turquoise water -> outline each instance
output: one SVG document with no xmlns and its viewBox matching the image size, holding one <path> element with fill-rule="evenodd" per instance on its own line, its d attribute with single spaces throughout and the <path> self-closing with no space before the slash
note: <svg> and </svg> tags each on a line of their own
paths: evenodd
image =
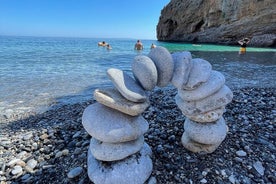
<svg viewBox="0 0 276 184">
<path fill-rule="evenodd" d="M 1 86 L 0 95 L 0 112 L 4 113 L 8 111 L 16 113 L 23 113 L 27 111 L 42 111 L 48 108 L 49 105 L 73 103 L 91 99 L 93 89 L 112 85 L 106 75 L 106 70 L 112 67 L 121 69 L 131 74 L 131 64 L 132 60 L 136 55 L 149 53 L 151 43 L 165 47 L 171 52 L 182 51 L 184 50 L 191 51 L 193 57 L 199 57 L 207 60 L 213 65 L 213 69 L 221 71 L 226 77 L 229 86 L 233 87 L 237 87 L 249 85 L 264 86 L 275 86 L 274 78 L 276 75 L 276 49 L 254 48 L 248 48 L 247 54 L 242 56 L 238 54 L 239 47 L 203 44 L 199 45 L 188 44 L 159 42 L 154 40 L 142 40 L 145 49 L 142 51 L 137 51 L 133 50 L 136 40 L 132 39 L 103 39 L 69 38 L 50 38 L 28 37 L 8 37 L 0 36 L 0 82 Z M 97 46 L 98 41 L 105 41 L 112 45 L 112 50 Z"/>
<path fill-rule="evenodd" d="M 185 50 L 194 51 L 199 51 L 222 52 L 238 52 L 239 50 L 239 46 L 228 46 L 209 44 L 194 44 L 172 43 L 160 43 L 160 45 L 164 45 L 168 50 L 173 51 L 181 51 Z M 275 52 L 276 49 L 270 48 L 260 48 L 248 47 L 247 50 L 249 52 Z"/>
</svg>

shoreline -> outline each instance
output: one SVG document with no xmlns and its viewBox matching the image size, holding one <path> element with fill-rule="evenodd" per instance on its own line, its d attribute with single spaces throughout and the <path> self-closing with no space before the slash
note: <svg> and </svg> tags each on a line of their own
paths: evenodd
<svg viewBox="0 0 276 184">
<path fill-rule="evenodd" d="M 34 115 L 38 113 L 43 112 L 52 106 L 67 104 L 73 102 L 90 99 L 91 95 L 91 88 L 96 88 L 103 85 L 111 84 L 105 73 L 107 68 L 118 68 L 131 73 L 131 62 L 137 53 L 133 48 L 134 44 L 133 40 L 105 39 L 114 49 L 110 52 L 97 46 L 98 39 L 68 39 L 42 38 L 33 39 L 31 38 L 8 38 L 3 37 L 0 47 L 6 51 L 2 53 L 2 76 L 0 80 L 2 86 L 2 90 L 0 94 L 0 123 L 7 122 L 11 119 L 27 118 L 26 111 L 30 115 Z M 238 53 L 239 48 L 226 47 L 218 45 L 202 45 L 202 47 L 194 47 L 190 44 L 180 44 L 154 42 L 147 40 L 143 41 L 145 48 L 140 54 L 148 54 L 152 43 L 166 48 L 171 52 L 182 51 L 189 50 L 194 58 L 201 58 L 211 62 L 213 69 L 222 72 L 226 79 L 226 83 L 229 87 L 241 85 L 246 86 L 253 85 L 258 87 L 267 86 L 276 86 L 275 80 L 276 68 L 274 60 L 276 59 L 275 50 L 268 52 L 261 52 L 250 51 L 251 48 L 247 48 L 248 54 L 240 56 Z M 27 48 L 27 56 L 25 50 L 20 47 L 21 43 Z M 54 42 L 55 49 L 52 48 Z M 73 47 L 72 43 L 77 43 Z M 9 47 L 5 47 L 8 43 Z"/>
<path fill-rule="evenodd" d="M 156 178 L 157 183 L 239 183 L 276 183 L 275 140 L 276 135 L 274 131 L 276 127 L 274 120 L 276 116 L 275 106 L 276 100 L 276 88 L 256 88 L 250 87 L 238 89 L 233 89 L 234 97 L 232 102 L 226 106 L 224 117 L 228 123 L 229 131 L 226 138 L 221 145 L 214 153 L 207 155 L 195 154 L 185 149 L 181 144 L 180 140 L 183 133 L 183 126 L 185 117 L 177 107 L 174 98 L 177 89 L 168 87 L 160 89 L 155 89 L 150 95 L 151 105 L 142 115 L 149 123 L 150 128 L 145 135 L 145 140 L 153 150 L 153 171 L 151 176 Z M 88 178 L 86 168 L 87 152 L 91 136 L 86 133 L 81 123 L 81 117 L 84 110 L 88 105 L 96 101 L 92 99 L 85 102 L 62 106 L 39 114 L 35 114 L 25 119 L 17 120 L 7 123 L 1 123 L 0 166 L 0 181 L 8 183 L 9 181 L 23 183 L 70 183 L 91 183 Z M 77 167 L 82 167 L 82 172 L 72 180 L 67 177 L 68 172 Z M 17 174 L 11 174 L 17 164 L 23 169 Z M 29 163 L 31 159 L 35 163 L 35 168 L 30 168 Z M 9 162 L 17 159 L 21 160 L 15 164 L 9 164 Z"/>
</svg>

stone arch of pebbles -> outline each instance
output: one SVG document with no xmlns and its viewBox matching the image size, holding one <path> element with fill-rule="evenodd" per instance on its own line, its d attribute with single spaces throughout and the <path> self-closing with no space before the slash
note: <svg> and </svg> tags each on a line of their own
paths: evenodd
<svg viewBox="0 0 276 184">
<path fill-rule="evenodd" d="M 96 89 L 94 92 L 94 98 L 98 102 L 87 107 L 84 111 L 82 119 L 82 123 L 86 131 L 92 136 L 88 153 L 88 177 L 96 184 L 101 184 L 114 183 L 127 184 L 131 183 L 136 184 L 144 183 L 149 177 L 152 171 L 151 149 L 148 144 L 144 142 L 143 134 L 146 133 L 149 127 L 148 123 L 141 115 L 150 105 L 146 91 L 154 90 L 155 86 L 162 87 L 166 86 L 171 82 L 178 90 L 175 100 L 182 113 L 187 117 L 184 123 L 184 131 L 181 141 L 184 147 L 193 152 L 213 153 L 225 138 L 228 130 L 228 128 L 222 116 L 225 110 L 225 106 L 232 101 L 233 95 L 232 91 L 225 85 L 225 78 L 220 72 L 212 70 L 212 66 L 208 61 L 198 58 L 192 59 L 191 52 L 179 52 L 171 54 L 165 47 L 156 47 L 150 51 L 148 55 L 139 55 L 134 58 L 132 65 L 133 78 L 120 69 L 110 68 L 107 73 L 115 88 Z"/>
</svg>

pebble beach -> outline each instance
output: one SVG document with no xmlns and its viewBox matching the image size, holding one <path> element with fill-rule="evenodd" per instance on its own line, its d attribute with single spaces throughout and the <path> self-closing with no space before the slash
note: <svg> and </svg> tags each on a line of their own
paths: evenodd
<svg viewBox="0 0 276 184">
<path fill-rule="evenodd" d="M 107 63 L 95 70 L 95 66 L 104 60 L 95 61 L 87 60 L 92 53 L 84 57 L 83 68 L 75 72 L 72 76 L 65 70 L 61 69 L 68 77 L 63 76 L 67 83 L 58 83 L 60 75 L 49 73 L 52 77 L 50 81 L 27 83 L 20 83 L 23 89 L 5 79 L 4 90 L 10 90 L 10 83 L 16 86 L 13 93 L 2 93 L 0 120 L 0 184 L 21 183 L 89 183 L 107 183 L 111 182 L 116 183 L 110 175 L 114 175 L 115 165 L 118 169 L 123 157 L 129 165 L 121 167 L 118 181 L 130 181 L 135 178 L 139 180 L 134 183 L 143 183 L 145 180 L 147 184 L 164 183 L 270 183 L 276 183 L 275 166 L 275 119 L 276 115 L 275 104 L 275 66 L 273 60 L 275 54 L 271 52 L 263 53 L 252 52 L 245 57 L 238 57 L 233 53 L 222 52 L 218 55 L 211 52 L 194 52 L 188 57 L 203 57 L 210 61 L 214 68 L 206 61 L 199 59 L 193 59 L 193 65 L 207 67 L 193 67 L 192 74 L 183 78 L 181 70 L 186 72 L 189 68 L 187 64 L 177 66 L 178 69 L 171 81 L 169 75 L 175 71 L 170 62 L 160 65 L 158 61 L 159 55 L 153 50 L 149 54 L 152 58 L 136 56 L 143 54 L 126 51 L 124 61 L 119 60 L 118 51 L 108 56 L 104 50 L 99 56 L 105 56 L 110 59 L 117 58 L 114 66 Z M 211 97 L 216 98 L 218 106 L 213 106 L 203 99 L 199 111 L 205 112 L 203 101 L 213 109 L 224 107 L 207 117 L 199 116 L 185 107 L 185 101 L 195 101 L 211 94 L 218 89 L 223 89 L 221 93 L 214 93 Z M 223 119 L 216 124 L 219 128 L 214 131 L 202 132 L 197 136 L 191 127 L 195 125 L 190 120 L 202 122 L 212 122 L 223 113 Z M 139 121 L 131 121 L 131 126 L 138 126 L 137 130 L 125 129 L 123 125 L 125 116 L 115 115 L 117 111 L 107 110 L 97 102 L 133 116 L 139 114 Z M 215 145 L 215 149 L 205 152 L 192 153 L 183 138 L 184 133 L 190 140 L 201 143 L 202 147 L 209 145 Z M 130 61 L 135 57 L 132 68 L 133 75 L 148 92 L 141 91 L 138 95 L 129 94 L 125 88 L 129 85 L 139 91 L 136 82 L 126 73 L 130 73 Z M 103 89 L 111 84 L 107 82 L 107 75 L 115 87 L 128 101 L 140 103 L 138 109 L 132 108 L 131 103 L 120 97 L 114 89 Z M 126 146 L 125 141 L 131 142 L 130 149 L 125 152 L 121 152 L 116 149 L 115 143 Z M 122 131 L 116 134 L 125 136 L 109 136 L 110 128 Z M 67 44 L 71 45 L 70 40 L 63 40 L 60 44 L 61 51 Z M 68 69 L 67 63 L 68 57 L 61 59 L 60 65 Z M 6 73 L 7 80 L 12 75 L 12 65 L 6 64 L 10 71 Z M 149 68 L 144 68 L 138 63 L 142 60 L 147 61 Z M 106 156 L 103 145 L 114 149 Z M 148 69 L 154 69 L 156 65 L 161 74 L 157 79 L 157 73 Z M 88 85 L 83 92 L 78 91 L 85 86 L 78 86 L 75 82 Z M 32 70 L 36 71 L 41 66 L 46 66 L 44 60 Z M 183 92 L 179 91 L 184 83 L 184 79 L 188 81 Z M 94 77 L 83 75 L 83 70 L 86 74 L 93 70 Z M 25 89 L 29 86 L 38 87 L 38 91 Z M 273 58 L 268 61 L 262 59 L 264 54 Z M 173 53 L 178 64 L 182 57 L 178 57 L 177 53 Z M 197 86 L 199 81 L 204 82 L 197 90 L 191 90 Z M 132 167 L 136 169 L 136 163 L 143 169 L 133 171 Z M 18 72 L 22 76 L 32 76 L 32 74 Z M 92 40 L 81 40 L 82 46 L 86 43 Z M 150 64 L 151 58 L 155 61 L 152 68 Z M 72 87 L 76 94 L 69 95 Z M 77 63 L 70 63 L 71 67 L 80 65 Z M 56 67 L 51 68 L 47 71 L 56 71 Z M 169 52 L 159 47 L 165 53 L 169 56 Z M 55 81 L 58 85 L 52 85 L 51 81 Z M 52 91 L 56 94 L 49 98 Z M 77 58 L 82 51 L 77 51 Z M 107 67 L 114 67 L 106 72 Z M 20 89 L 24 94 L 21 99 Z M 40 112 L 42 106 L 47 108 Z M 94 48 L 97 53 L 100 48 Z M 92 84 L 89 78 L 94 78 Z M 60 86 L 65 90 L 60 92 Z M 114 68 L 121 68 L 125 74 L 120 70 Z M 47 88 L 47 83 L 52 88 Z M 110 98 L 118 103 L 113 103 Z M 207 135 L 209 140 L 204 140 Z M 226 83 L 228 87 L 222 87 Z"/>
<path fill-rule="evenodd" d="M 150 105 L 142 115 L 149 123 L 149 129 L 145 135 L 145 140 L 152 149 L 153 170 L 151 176 L 147 182 L 152 183 L 245 183 L 276 183 L 276 177 L 275 173 L 276 167 L 275 154 L 276 148 L 275 119 L 276 115 L 275 104 L 275 86 L 266 88 L 246 87 L 232 90 L 234 95 L 233 101 L 226 106 L 226 111 L 223 116 L 229 128 L 226 138 L 213 154 L 195 154 L 185 149 L 180 141 L 184 130 L 183 125 L 185 117 L 177 106 L 174 99 L 177 91 L 174 87 L 157 88 L 150 93 Z M 59 107 L 40 114 L 29 115 L 24 118 L 14 118 L 5 123 L 1 123 L 0 146 L 0 184 L 13 183 L 91 183 L 87 175 L 87 152 L 91 137 L 82 126 L 82 113 L 87 106 L 96 102 L 92 99 L 88 101 Z"/>
</svg>

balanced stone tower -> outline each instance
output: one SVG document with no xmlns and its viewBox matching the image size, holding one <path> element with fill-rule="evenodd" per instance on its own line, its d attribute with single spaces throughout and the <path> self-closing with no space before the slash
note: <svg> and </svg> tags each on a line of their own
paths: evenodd
<svg viewBox="0 0 276 184">
<path fill-rule="evenodd" d="M 92 136 L 88 153 L 88 177 L 96 184 L 130 184 L 142 184 L 148 179 L 151 174 L 153 165 L 150 157 L 152 153 L 151 148 L 145 143 L 143 134 L 146 133 L 149 127 L 148 122 L 142 117 L 141 113 L 145 111 L 150 104 L 148 99 L 147 92 L 153 90 L 156 86 L 161 87 L 167 86 L 170 82 L 178 89 L 178 93 L 175 98 L 178 106 L 186 117 L 184 125 L 185 131 L 181 140 L 185 148 L 194 152 L 204 152 L 211 153 L 219 146 L 226 136 L 227 131 L 227 127 L 222 116 L 226 106 L 232 99 L 233 95 L 230 89 L 225 85 L 225 79 L 223 75 L 217 71 L 213 71 L 210 63 L 202 59 L 192 59 L 190 52 L 185 52 L 175 53 L 171 55 L 167 49 L 163 47 L 156 47 L 150 51 L 149 55 L 139 55 L 134 58 L 132 65 L 133 78 L 123 71 L 119 69 L 112 68 L 107 70 L 107 75 L 112 82 L 115 88 L 96 89 L 94 92 L 94 98 L 97 102 L 87 107 L 83 114 L 82 123 L 86 131 Z"/>
<path fill-rule="evenodd" d="M 94 92 L 94 98 L 97 102 L 87 107 L 83 114 L 82 123 L 86 131 L 92 136 L 88 153 L 88 177 L 96 184 L 108 184 L 112 183 L 129 184 L 143 184 L 149 177 L 152 171 L 151 148 L 145 143 L 143 134 L 147 131 L 149 127 L 148 123 L 141 115 L 149 105 L 148 97 L 145 90 L 152 90 L 156 85 L 162 87 L 168 85 L 172 77 L 174 68 L 171 54 L 163 47 L 155 48 L 148 56 L 139 55 L 134 58 L 132 65 L 133 78 L 123 71 L 118 69 L 112 68 L 107 70 L 107 75 L 112 82 L 115 88 L 96 89 Z"/>
<path fill-rule="evenodd" d="M 173 56 L 175 67 L 172 83 L 178 90 L 178 92 L 175 98 L 176 103 L 186 117 L 184 125 L 184 132 L 181 141 L 185 148 L 193 152 L 213 153 L 225 138 L 228 130 L 228 128 L 223 117 L 222 116 L 225 110 L 225 106 L 232 101 L 233 94 L 229 88 L 225 84 L 225 78 L 220 72 L 213 70 L 211 65 L 209 62 L 199 58 L 193 59 L 189 52 L 181 52 L 177 53 L 174 53 Z"/>
</svg>

